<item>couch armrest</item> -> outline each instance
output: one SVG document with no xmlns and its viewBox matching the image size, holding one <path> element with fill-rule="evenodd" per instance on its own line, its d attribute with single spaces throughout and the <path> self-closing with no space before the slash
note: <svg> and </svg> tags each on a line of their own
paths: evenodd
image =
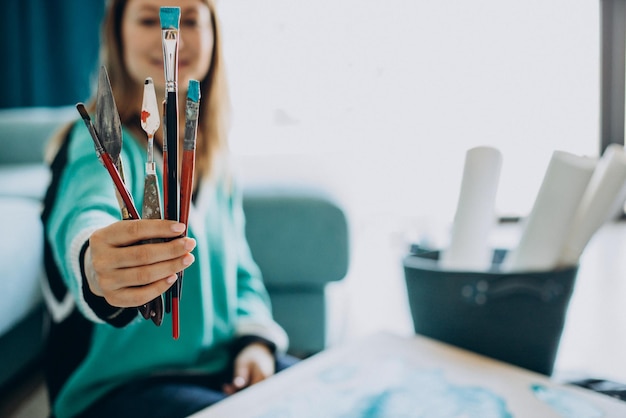
<svg viewBox="0 0 626 418">
<path fill-rule="evenodd" d="M 64 107 L 18 108 L 0 110 L 0 157 L 0 164 L 43 163 L 44 150 L 47 142 L 51 135 L 65 123 L 78 118 L 78 114 L 75 108 L 68 106 Z"/>
<path fill-rule="evenodd" d="M 348 227 L 345 213 L 336 201 L 322 191 L 297 187 L 269 188 L 258 187 L 245 189 L 243 203 L 246 220 L 246 235 L 254 258 L 263 272 L 264 281 L 268 287 L 284 286 L 305 288 L 309 287 L 323 287 L 327 282 L 340 280 L 344 278 L 347 272 L 349 263 L 349 246 Z"/>
<path fill-rule="evenodd" d="M 5 198 L 20 198 L 31 199 L 40 202 L 43 198 L 50 180 L 50 173 L 48 167 L 42 163 L 35 163 L 33 164 L 14 164 L 0 165 L 0 199 Z"/>
</svg>

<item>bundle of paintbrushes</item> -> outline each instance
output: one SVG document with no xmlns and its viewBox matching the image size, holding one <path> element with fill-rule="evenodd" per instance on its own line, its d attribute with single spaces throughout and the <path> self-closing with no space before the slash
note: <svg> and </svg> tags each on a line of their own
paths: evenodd
<svg viewBox="0 0 626 418">
<path fill-rule="evenodd" d="M 178 101 L 177 80 L 180 7 L 162 7 L 160 11 L 165 75 L 165 89 L 163 139 L 163 205 L 166 219 L 179 221 L 187 225 L 194 181 L 195 157 L 200 94 L 200 86 L 197 80 L 189 80 L 185 112 L 185 126 L 180 183 L 178 173 Z M 92 124 L 90 117 L 82 103 L 76 104 L 94 142 L 97 156 L 106 168 L 114 183 L 123 219 L 140 219 L 131 194 L 125 184 L 123 166 L 120 154 L 122 149 L 122 126 L 105 66 L 101 66 L 96 103 L 96 123 Z M 141 114 L 141 125 L 147 136 L 147 158 L 145 174 L 142 216 L 147 219 L 162 219 L 159 183 L 154 158 L 154 136 L 160 125 L 160 119 L 153 79 L 147 78 L 144 85 L 144 93 Z M 137 308 L 144 318 L 152 320 L 157 326 L 161 324 L 164 313 L 171 313 L 173 339 L 179 339 L 179 306 L 183 274 L 181 270 L 178 274 L 178 279 L 165 294 L 165 307 L 161 296 Z"/>
</svg>

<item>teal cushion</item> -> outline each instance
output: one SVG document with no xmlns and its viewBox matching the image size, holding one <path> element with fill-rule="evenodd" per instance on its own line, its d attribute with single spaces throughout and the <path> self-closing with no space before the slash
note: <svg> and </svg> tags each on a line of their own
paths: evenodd
<svg viewBox="0 0 626 418">
<path fill-rule="evenodd" d="M 312 291 L 287 291 L 283 289 L 274 289 L 270 291 L 273 316 L 289 335 L 289 353 L 298 356 L 304 356 L 323 350 L 327 344 L 326 328 L 327 324 L 326 303 L 324 290 Z"/>
<path fill-rule="evenodd" d="M 300 188 L 271 189 L 262 187 L 255 189 L 245 189 L 243 205 L 246 218 L 246 234 L 254 258 L 263 272 L 264 280 L 268 287 L 282 286 L 306 288 L 323 286 L 326 282 L 341 280 L 346 275 L 349 263 L 348 228 L 346 217 L 342 209 L 332 198 L 317 190 Z"/>
</svg>

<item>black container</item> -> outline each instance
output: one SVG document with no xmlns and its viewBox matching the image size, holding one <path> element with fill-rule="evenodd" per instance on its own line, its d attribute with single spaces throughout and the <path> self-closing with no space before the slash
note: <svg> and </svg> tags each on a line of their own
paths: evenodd
<svg viewBox="0 0 626 418">
<path fill-rule="evenodd" d="M 546 375 L 551 375 L 565 321 L 567 309 L 574 285 L 578 267 L 547 272 L 503 273 L 498 270 L 505 251 L 495 251 L 493 268 L 487 272 L 442 271 L 438 266 L 439 252 L 413 248 L 412 253 L 403 260 L 409 303 L 416 333 L 448 343 Z"/>
</svg>

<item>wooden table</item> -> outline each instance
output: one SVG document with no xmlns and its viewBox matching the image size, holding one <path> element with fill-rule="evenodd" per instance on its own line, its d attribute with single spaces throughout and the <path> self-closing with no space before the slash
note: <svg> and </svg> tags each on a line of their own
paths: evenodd
<svg viewBox="0 0 626 418">
<path fill-rule="evenodd" d="M 542 375 L 534 373 L 420 336 L 402 337 L 387 333 L 377 333 L 371 336 L 322 352 L 271 378 L 236 394 L 192 416 L 196 418 L 218 418 L 222 417 L 253 418 L 361 417 L 365 418 L 438 417 L 490 418 L 529 417 L 535 418 L 550 417 L 580 418 L 605 417 L 626 417 L 626 403 L 588 390 L 559 384 Z"/>
</svg>

